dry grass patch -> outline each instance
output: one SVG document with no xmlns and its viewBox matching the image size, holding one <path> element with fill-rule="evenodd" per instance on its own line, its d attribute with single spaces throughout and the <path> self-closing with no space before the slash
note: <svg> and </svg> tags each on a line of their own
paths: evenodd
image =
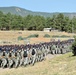
<svg viewBox="0 0 76 75">
<path fill-rule="evenodd" d="M 62 55 L 54 56 L 54 58 L 48 58 L 44 61 L 36 63 L 34 66 L 28 65 L 30 66 L 24 67 L 20 67 L 16 69 L 12 68 L 14 69 L 4 69 L 2 70 L 3 72 L 0 71 L 0 75 L 76 75 L 76 56 L 71 56 L 74 54 L 70 53 L 69 53 Z"/>
<path fill-rule="evenodd" d="M 12 43 L 4 43 L 7 44 L 24 44 L 26 42 L 22 41 L 18 41 L 17 38 L 20 36 L 24 37 L 22 38 L 29 36 L 29 35 L 38 34 L 39 36 L 39 38 L 37 39 L 32 38 L 34 39 L 30 39 L 30 43 L 37 43 L 42 42 L 46 42 L 51 41 L 49 40 L 53 38 L 44 38 L 42 37 L 46 34 L 47 34 L 51 36 L 57 36 L 55 35 L 60 36 L 65 35 L 66 36 L 70 36 L 71 37 L 75 35 L 75 34 L 68 33 L 64 32 L 51 32 L 37 31 L 0 31 L 0 45 L 3 44 L 2 41 L 10 42 Z M 68 39 L 70 38 L 60 38 L 62 40 Z M 54 38 L 54 39 L 58 40 L 59 38 Z"/>
</svg>

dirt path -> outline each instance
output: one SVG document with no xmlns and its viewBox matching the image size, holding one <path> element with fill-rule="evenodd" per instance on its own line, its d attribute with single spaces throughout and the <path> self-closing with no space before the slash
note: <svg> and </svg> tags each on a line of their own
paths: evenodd
<svg viewBox="0 0 76 75">
<path fill-rule="evenodd" d="M 0 68 L 0 73 L 10 70 L 9 68 L 4 68 L 6 69 Z"/>
<path fill-rule="evenodd" d="M 46 59 L 51 59 L 58 56 L 62 55 L 63 54 L 59 54 L 51 55 L 53 54 L 48 54 L 46 57 Z"/>
</svg>

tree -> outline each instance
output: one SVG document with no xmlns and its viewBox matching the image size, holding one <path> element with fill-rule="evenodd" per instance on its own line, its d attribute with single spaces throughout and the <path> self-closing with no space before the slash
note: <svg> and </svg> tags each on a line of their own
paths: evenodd
<svg viewBox="0 0 76 75">
<path fill-rule="evenodd" d="M 56 20 L 56 25 L 57 29 L 61 30 L 59 31 L 64 31 L 64 25 L 65 27 L 64 21 L 65 19 L 63 14 L 61 13 L 57 15 Z"/>
<path fill-rule="evenodd" d="M 46 22 L 45 18 L 41 16 L 35 16 L 36 26 L 36 30 L 38 30 L 42 31 L 45 26 Z"/>
<path fill-rule="evenodd" d="M 75 36 L 75 40 L 73 44 L 72 45 L 72 52 L 74 55 L 75 57 L 76 55 L 76 38 Z"/>
<path fill-rule="evenodd" d="M 31 21 L 30 21 L 33 17 L 33 15 L 26 15 L 28 16 L 24 17 L 24 23 L 23 21 L 24 27 L 26 27 L 28 30 L 29 24 Z"/>
<path fill-rule="evenodd" d="M 76 30 L 76 17 L 73 17 L 72 19 L 63 15 L 64 14 L 60 13 L 57 15 L 53 15 L 53 17 L 46 17 L 46 18 L 42 16 L 36 16 L 38 15 L 34 16 L 32 15 L 28 15 L 24 17 L 23 17 L 19 15 L 12 15 L 11 13 L 3 14 L 4 13 L 0 11 L 0 30 L 2 28 L 6 28 L 8 31 L 9 29 L 12 30 L 10 29 L 15 30 L 24 30 L 24 28 L 27 28 L 29 30 L 40 30 L 40 31 L 44 29 L 44 28 L 51 27 L 57 29 L 61 31 L 71 32 L 73 32 L 71 31 L 76 32 L 75 28 Z"/>
<path fill-rule="evenodd" d="M 74 16 L 72 20 L 72 31 L 73 33 L 76 32 L 76 17 Z"/>
</svg>

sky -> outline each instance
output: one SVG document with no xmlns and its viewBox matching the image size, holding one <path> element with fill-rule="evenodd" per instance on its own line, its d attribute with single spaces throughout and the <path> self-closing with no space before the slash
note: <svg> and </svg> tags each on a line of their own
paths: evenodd
<svg viewBox="0 0 76 75">
<path fill-rule="evenodd" d="M 76 0 L 0 0 L 0 7 L 4 7 L 15 6 L 27 9 L 32 11 L 45 12 L 76 12 Z"/>
</svg>

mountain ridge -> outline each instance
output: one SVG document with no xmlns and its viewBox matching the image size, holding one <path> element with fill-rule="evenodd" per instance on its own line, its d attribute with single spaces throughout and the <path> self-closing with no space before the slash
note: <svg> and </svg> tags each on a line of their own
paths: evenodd
<svg viewBox="0 0 76 75">
<path fill-rule="evenodd" d="M 11 6 L 9 7 L 0 7 L 0 11 L 1 11 L 5 14 L 9 13 L 10 12 L 12 14 L 20 15 L 24 17 L 24 16 L 31 15 L 37 15 L 47 17 L 52 17 L 54 15 L 58 15 L 60 13 L 64 14 L 64 16 L 69 16 L 67 17 L 73 18 L 75 16 L 76 18 L 76 12 L 51 12 L 53 13 L 45 12 L 39 12 L 28 10 L 27 9 L 15 6 Z"/>
</svg>

